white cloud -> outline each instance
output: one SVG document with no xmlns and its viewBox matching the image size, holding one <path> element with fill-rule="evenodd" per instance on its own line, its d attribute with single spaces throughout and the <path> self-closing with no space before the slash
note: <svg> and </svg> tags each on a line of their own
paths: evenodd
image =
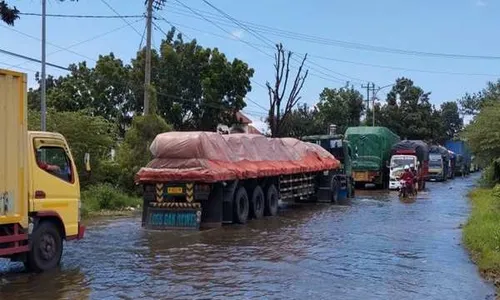
<svg viewBox="0 0 500 300">
<path fill-rule="evenodd" d="M 486 6 L 487 4 L 488 3 L 483 0 L 477 0 L 476 3 L 477 6 Z"/>
<path fill-rule="evenodd" d="M 233 38 L 237 39 L 241 39 L 243 37 L 244 33 L 242 30 L 234 30 L 231 34 Z"/>
</svg>

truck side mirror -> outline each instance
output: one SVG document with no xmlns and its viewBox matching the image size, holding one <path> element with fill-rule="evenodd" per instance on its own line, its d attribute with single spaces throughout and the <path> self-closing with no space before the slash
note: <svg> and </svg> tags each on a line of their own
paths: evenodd
<svg viewBox="0 0 500 300">
<path fill-rule="evenodd" d="M 85 171 L 88 173 L 92 172 L 91 171 L 90 159 L 90 155 L 88 152 L 84 154 L 84 161 Z"/>
</svg>

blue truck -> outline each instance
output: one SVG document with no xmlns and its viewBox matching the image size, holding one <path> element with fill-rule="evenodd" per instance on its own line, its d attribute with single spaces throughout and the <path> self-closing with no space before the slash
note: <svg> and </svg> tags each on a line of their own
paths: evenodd
<svg viewBox="0 0 500 300">
<path fill-rule="evenodd" d="M 451 151 L 455 153 L 457 157 L 454 170 L 455 175 L 467 175 L 470 173 L 471 161 L 471 153 L 470 149 L 468 145 L 465 141 L 461 140 L 450 140 L 446 141 L 444 146 Z"/>
</svg>

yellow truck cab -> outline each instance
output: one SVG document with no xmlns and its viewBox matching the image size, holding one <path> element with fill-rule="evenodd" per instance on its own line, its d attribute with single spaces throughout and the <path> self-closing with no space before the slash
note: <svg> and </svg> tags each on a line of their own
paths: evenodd
<svg viewBox="0 0 500 300">
<path fill-rule="evenodd" d="M 56 267 L 60 262 L 63 250 L 63 240 L 82 239 L 85 229 L 80 223 L 80 190 L 78 173 L 68 145 L 64 137 L 58 133 L 42 132 L 28 132 L 27 127 L 27 74 L 0 69 L 0 258 L 9 258 L 16 261 L 23 261 L 29 269 L 39 272 Z"/>
</svg>

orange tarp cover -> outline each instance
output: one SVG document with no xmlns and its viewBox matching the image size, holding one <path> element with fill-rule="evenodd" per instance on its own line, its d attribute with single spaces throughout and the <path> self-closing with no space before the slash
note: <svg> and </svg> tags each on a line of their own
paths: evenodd
<svg viewBox="0 0 500 300">
<path fill-rule="evenodd" d="M 270 138 L 260 135 L 239 134 L 223 135 L 212 132 L 169 132 L 157 135 L 150 148 L 154 158 L 146 167 L 140 169 L 136 176 L 136 183 L 154 182 L 186 181 L 211 182 L 272 176 L 319 171 L 339 168 L 340 162 L 332 155 L 320 146 L 315 144 L 304 142 L 291 138 Z"/>
</svg>

